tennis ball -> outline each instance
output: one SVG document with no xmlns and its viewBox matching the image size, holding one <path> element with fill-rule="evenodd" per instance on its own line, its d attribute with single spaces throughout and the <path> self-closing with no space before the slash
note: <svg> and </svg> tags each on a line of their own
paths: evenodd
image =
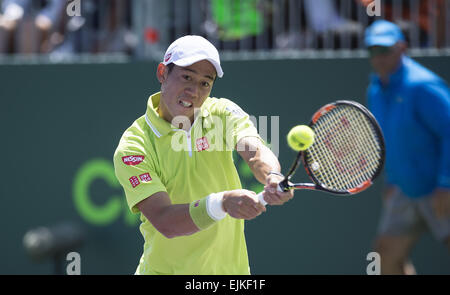
<svg viewBox="0 0 450 295">
<path fill-rule="evenodd" d="M 312 129 L 308 126 L 304 125 L 297 125 L 290 130 L 287 136 L 287 140 L 288 144 L 293 150 L 298 151 L 303 151 L 310 147 L 313 144 L 314 140 L 314 133 Z"/>
</svg>

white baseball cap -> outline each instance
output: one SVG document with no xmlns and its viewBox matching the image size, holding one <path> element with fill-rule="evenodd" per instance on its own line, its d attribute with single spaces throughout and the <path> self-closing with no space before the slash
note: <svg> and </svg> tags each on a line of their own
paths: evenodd
<svg viewBox="0 0 450 295">
<path fill-rule="evenodd" d="M 208 60 L 215 67 L 218 78 L 223 76 L 223 71 L 220 64 L 219 52 L 208 40 L 200 36 L 192 35 L 188 35 L 179 38 L 172 43 L 167 49 L 162 63 L 165 65 L 172 63 L 182 67 L 189 66 L 201 60 Z"/>
</svg>

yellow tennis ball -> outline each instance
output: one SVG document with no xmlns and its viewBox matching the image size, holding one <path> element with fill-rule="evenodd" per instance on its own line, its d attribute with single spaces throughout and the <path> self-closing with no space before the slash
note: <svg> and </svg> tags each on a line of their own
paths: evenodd
<svg viewBox="0 0 450 295">
<path fill-rule="evenodd" d="M 287 140 L 288 144 L 293 150 L 298 151 L 303 151 L 310 147 L 313 144 L 314 140 L 314 133 L 312 129 L 308 126 L 304 125 L 297 125 L 290 130 L 287 136 Z"/>
</svg>

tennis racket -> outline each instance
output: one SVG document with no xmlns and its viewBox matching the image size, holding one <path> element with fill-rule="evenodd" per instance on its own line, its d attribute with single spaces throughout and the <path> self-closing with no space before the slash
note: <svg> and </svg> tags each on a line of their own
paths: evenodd
<svg viewBox="0 0 450 295">
<path fill-rule="evenodd" d="M 370 187 L 375 179 L 380 173 L 384 164 L 385 150 L 383 134 L 374 116 L 362 105 L 353 101 L 340 100 L 321 107 L 313 116 L 309 125 L 315 134 L 314 143 L 306 150 L 298 153 L 294 162 L 288 173 L 278 186 L 278 191 L 286 191 L 290 189 L 300 189 L 317 190 L 339 195 L 345 195 L 356 194 Z M 300 160 L 313 183 L 291 183 L 290 180 L 299 165 Z M 267 205 L 262 192 L 257 195 L 259 200 L 263 205 Z"/>
</svg>

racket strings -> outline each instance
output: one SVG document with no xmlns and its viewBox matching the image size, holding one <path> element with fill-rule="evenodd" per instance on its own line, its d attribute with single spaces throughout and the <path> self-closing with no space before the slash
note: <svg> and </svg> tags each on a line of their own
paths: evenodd
<svg viewBox="0 0 450 295">
<path fill-rule="evenodd" d="M 368 124 L 355 124 L 352 122 L 361 122 L 358 120 L 364 120 L 363 123 L 369 123 L 363 114 L 356 113 L 349 113 L 339 114 L 341 122 L 340 128 L 336 129 L 338 136 L 333 144 L 335 145 L 333 155 L 339 159 L 334 159 L 334 163 L 337 169 L 338 175 L 334 175 L 334 180 L 344 179 L 350 187 L 355 187 L 366 180 L 371 178 L 372 174 L 368 164 L 377 162 L 370 159 L 372 155 L 374 155 L 373 151 L 361 150 L 361 147 L 365 148 L 373 144 L 373 142 L 366 143 L 367 138 L 361 137 L 368 134 L 366 130 L 361 130 L 361 127 Z M 361 118 L 355 118 L 355 114 L 359 114 Z M 374 170 L 376 170 L 376 165 L 373 166 Z M 343 112 L 342 109 L 336 113 Z M 346 123 L 342 123 L 343 119 Z M 339 153 L 335 151 L 339 149 Z M 358 136 L 353 136 L 357 134 Z"/>
<path fill-rule="evenodd" d="M 376 163 L 376 159 L 371 159 L 371 156 L 376 154 L 366 149 L 368 146 L 372 146 L 373 142 L 370 142 L 370 138 L 364 137 L 365 135 L 370 134 L 365 130 L 361 130 L 361 127 L 368 124 L 347 124 L 346 128 L 338 130 L 338 133 L 344 135 L 336 141 L 339 142 L 338 147 L 343 149 L 342 153 L 338 155 L 340 159 L 334 161 L 334 163 L 338 168 L 339 176 L 344 177 L 351 187 L 354 187 L 371 178 L 372 174 L 376 171 L 376 165 L 373 166 L 371 171 L 369 163 Z M 361 113 L 361 118 L 355 118 L 354 115 L 358 113 L 350 113 L 342 115 L 341 120 L 344 118 L 350 122 L 359 122 L 366 119 Z M 345 145 L 351 143 L 350 147 Z M 353 136 L 356 134 L 360 136 Z M 361 147 L 365 148 L 364 151 Z"/>
<path fill-rule="evenodd" d="M 371 135 L 376 134 L 370 121 L 361 113 L 351 112 L 351 116 L 354 117 L 355 122 L 361 122 L 361 124 L 352 124 L 352 132 L 353 132 L 362 136 L 356 136 L 357 145 L 358 147 L 362 146 L 364 148 L 361 153 L 356 160 L 360 161 L 358 163 L 361 168 L 358 170 L 360 173 L 356 183 L 359 184 L 367 180 L 372 178 L 377 169 L 379 162 L 381 159 L 381 148 L 375 139 L 375 137 Z M 356 152 L 351 154 L 356 155 Z M 379 147 L 377 150 L 377 145 Z M 358 118 L 355 117 L 358 115 Z"/>
<path fill-rule="evenodd" d="M 313 125 L 313 129 L 316 134 L 316 141 L 308 150 L 306 157 L 306 161 L 313 175 L 323 187 L 339 191 L 346 190 L 357 187 L 366 181 L 372 179 L 378 168 L 382 157 L 382 149 L 376 131 L 371 122 L 362 112 L 352 106 L 344 105 L 340 105 L 335 108 L 324 115 Z"/>
</svg>

